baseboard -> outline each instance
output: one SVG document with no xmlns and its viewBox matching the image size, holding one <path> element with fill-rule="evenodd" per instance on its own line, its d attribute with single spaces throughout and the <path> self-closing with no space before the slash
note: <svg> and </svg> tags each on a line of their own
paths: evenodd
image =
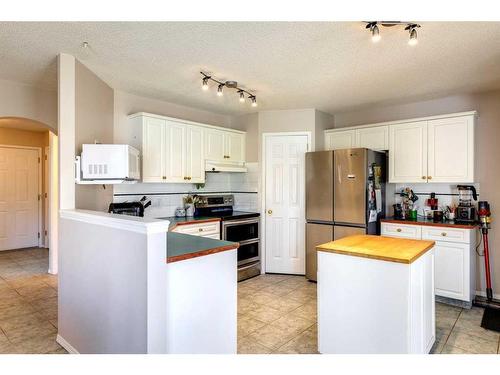
<svg viewBox="0 0 500 375">
<path fill-rule="evenodd" d="M 73 354 L 80 354 L 73 346 L 66 341 L 63 337 L 58 334 L 57 335 L 56 342 L 61 345 L 64 349 L 68 351 L 68 353 Z"/>
<path fill-rule="evenodd" d="M 476 295 L 478 295 L 482 297 L 486 297 L 486 292 L 482 291 L 476 291 Z M 493 296 L 494 299 L 500 300 L 500 294 L 494 293 Z"/>
</svg>

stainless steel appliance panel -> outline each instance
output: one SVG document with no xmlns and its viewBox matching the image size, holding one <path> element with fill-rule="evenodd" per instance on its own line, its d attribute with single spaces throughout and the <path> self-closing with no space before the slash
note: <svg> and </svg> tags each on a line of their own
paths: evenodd
<svg viewBox="0 0 500 375">
<path fill-rule="evenodd" d="M 333 239 L 336 240 L 349 236 L 356 235 L 361 235 L 366 234 L 366 228 L 354 227 L 343 226 L 339 226 L 335 225 L 333 229 Z"/>
<path fill-rule="evenodd" d="M 366 200 L 367 162 L 367 149 L 346 149 L 344 150 L 336 150 L 334 158 L 335 162 L 334 169 L 334 217 L 335 223 L 345 223 L 361 225 L 366 225 Z"/>
<path fill-rule="evenodd" d="M 325 243 L 329 242 L 333 240 L 334 229 L 333 225 L 324 224 L 306 223 L 306 278 L 310 280 L 317 281 L 317 255 L 316 246 Z"/>
<path fill-rule="evenodd" d="M 306 153 L 306 170 L 305 174 L 306 180 L 306 219 L 309 220 L 331 222 L 334 220 L 333 215 L 333 171 L 334 155 L 333 151 L 323 151 L 319 152 L 310 152 Z"/>
</svg>

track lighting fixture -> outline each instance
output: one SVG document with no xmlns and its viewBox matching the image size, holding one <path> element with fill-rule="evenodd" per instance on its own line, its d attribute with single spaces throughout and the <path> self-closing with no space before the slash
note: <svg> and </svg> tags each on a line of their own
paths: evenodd
<svg viewBox="0 0 500 375">
<path fill-rule="evenodd" d="M 417 37 L 417 33 L 416 28 L 422 27 L 419 24 L 407 22 L 395 21 L 372 21 L 370 22 L 366 22 L 366 29 L 370 29 L 371 37 L 373 42 L 378 42 L 381 38 L 379 26 L 389 27 L 396 26 L 405 26 L 405 30 L 408 30 L 410 38 L 409 39 L 408 44 L 412 46 L 416 45 L 418 42 Z"/>
<path fill-rule="evenodd" d="M 217 92 L 217 96 L 223 96 L 223 90 L 224 84 L 219 84 L 218 87 Z"/>
<path fill-rule="evenodd" d="M 223 96 L 223 88 L 233 89 L 237 90 L 239 97 L 239 101 L 244 104 L 245 101 L 245 93 L 251 101 L 251 107 L 257 107 L 257 101 L 256 96 L 252 93 L 246 90 L 239 87 L 237 82 L 232 80 L 222 81 L 218 80 L 207 74 L 203 72 L 199 72 L 202 76 L 202 89 L 207 91 L 209 87 L 208 82 L 212 81 L 217 84 L 217 96 Z"/>
</svg>

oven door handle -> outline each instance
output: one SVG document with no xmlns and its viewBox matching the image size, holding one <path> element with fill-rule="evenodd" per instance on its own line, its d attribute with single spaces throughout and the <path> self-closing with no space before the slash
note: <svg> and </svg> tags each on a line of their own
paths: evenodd
<svg viewBox="0 0 500 375">
<path fill-rule="evenodd" d="M 242 266 L 238 267 L 238 271 L 242 271 L 246 269 L 248 269 L 252 267 L 253 267 L 259 263 L 261 262 L 259 261 L 255 261 L 247 265 L 246 263 L 244 266 Z"/>
<path fill-rule="evenodd" d="M 257 243 L 259 242 L 259 238 L 254 238 L 247 240 L 237 241 L 239 244 L 241 246 L 250 244 Z"/>
<path fill-rule="evenodd" d="M 239 225 L 259 223 L 259 219 L 257 218 L 258 219 L 245 220 L 223 221 L 222 224 L 224 227 L 235 226 Z"/>
</svg>

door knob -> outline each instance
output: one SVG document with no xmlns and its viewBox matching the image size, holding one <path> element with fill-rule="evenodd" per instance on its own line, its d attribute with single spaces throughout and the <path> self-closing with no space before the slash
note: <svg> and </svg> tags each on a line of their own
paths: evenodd
<svg viewBox="0 0 500 375">
<path fill-rule="evenodd" d="M 427 176 L 427 179 L 430 179 L 428 180 L 432 179 L 432 176 Z"/>
<path fill-rule="evenodd" d="M 270 215 L 272 215 L 272 210 L 270 209 L 266 212 Z"/>
</svg>

